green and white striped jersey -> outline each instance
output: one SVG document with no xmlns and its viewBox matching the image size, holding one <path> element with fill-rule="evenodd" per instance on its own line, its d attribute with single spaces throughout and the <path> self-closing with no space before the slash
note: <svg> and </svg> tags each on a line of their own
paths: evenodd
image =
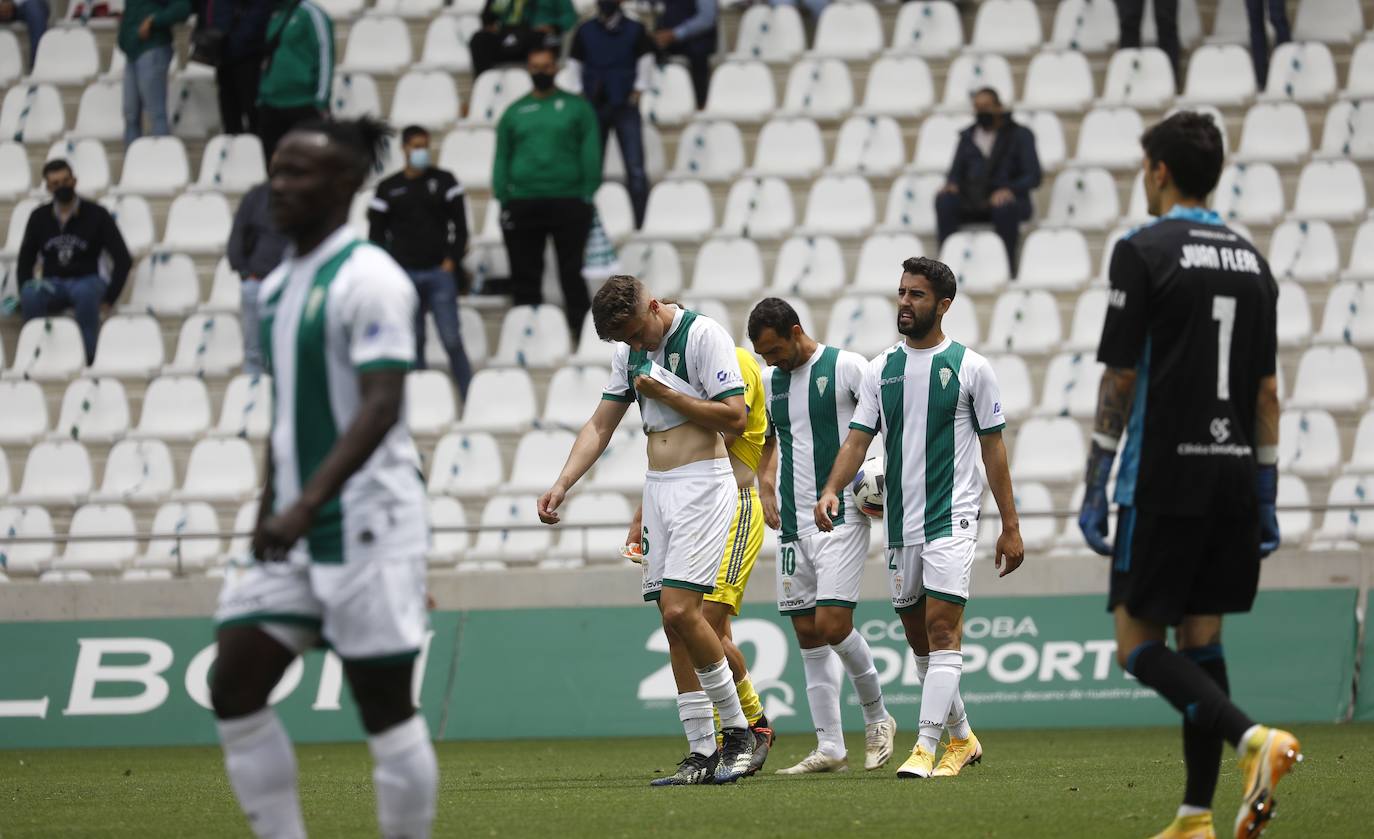
<svg viewBox="0 0 1374 839">
<path fill-rule="evenodd" d="M 821 489 L 828 477 L 855 411 L 868 362 L 861 355 L 821 344 L 803 365 L 790 372 L 772 368 L 765 374 L 764 381 L 769 416 L 779 451 L 778 499 L 781 521 L 780 542 L 791 542 L 818 532 L 813 511 Z M 846 487 L 841 495 L 841 507 L 835 523 L 851 522 L 865 523 L 850 488 Z"/>
<path fill-rule="evenodd" d="M 264 280 L 260 295 L 260 325 L 264 355 L 273 378 L 274 409 L 271 436 L 274 511 L 284 511 L 300 497 L 301 489 L 357 415 L 360 405 L 359 374 L 378 369 L 409 369 L 415 354 L 414 315 L 418 299 L 413 283 L 393 259 L 377 246 L 359 240 L 348 225 L 335 232 L 309 254 L 297 256 L 289 249 L 282 263 Z M 306 548 L 313 562 L 343 562 L 383 552 L 411 551 L 422 555 L 428 545 L 424 488 L 420 477 L 418 453 L 411 438 L 402 405 L 402 416 L 364 465 L 347 480 L 340 494 L 320 510 L 310 531 L 292 552 Z"/>
<path fill-rule="evenodd" d="M 886 478 L 884 504 L 888 547 L 916 546 L 956 534 L 975 538 L 984 484 L 976 464 L 981 453 L 975 437 L 1005 428 L 998 385 L 993 371 L 985 357 L 948 338 L 934 348 L 918 350 L 899 342 L 869 362 L 851 427 L 884 436 Z"/>
</svg>

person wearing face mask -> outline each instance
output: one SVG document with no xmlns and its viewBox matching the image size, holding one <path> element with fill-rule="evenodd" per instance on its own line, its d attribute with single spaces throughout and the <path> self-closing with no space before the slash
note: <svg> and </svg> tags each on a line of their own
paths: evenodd
<svg viewBox="0 0 1374 839">
<path fill-rule="evenodd" d="M 464 399 L 473 373 L 462 342 L 458 312 L 459 279 L 468 238 L 464 189 L 453 174 L 432 164 L 429 132 L 421 126 L 412 125 L 402 130 L 403 169 L 379 182 L 368 209 L 369 238 L 386 249 L 414 282 L 419 297 L 415 321 L 416 368 L 425 368 L 426 312 L 430 312 L 450 363 L 452 377 Z"/>
<path fill-rule="evenodd" d="M 602 181 L 600 127 L 593 109 L 584 98 L 555 88 L 554 78 L 558 68 L 556 54 L 549 48 L 539 48 L 530 53 L 526 64 L 535 89 L 510 105 L 498 122 L 492 181 L 492 193 L 501 206 L 501 226 L 509 260 L 513 302 L 517 305 L 536 305 L 544 302 L 541 288 L 546 240 L 552 236 L 566 315 L 572 335 L 577 336 L 591 300 L 581 270 L 593 214 L 592 201 Z"/>
<path fill-rule="evenodd" d="M 124 240 L 110 213 L 98 203 L 86 201 L 76 194 L 76 178 L 67 160 L 55 159 L 45 163 L 41 173 L 54 201 L 38 206 L 28 218 L 16 267 L 23 320 L 52 316 L 70 307 L 81 333 L 88 365 L 93 360 L 102 317 L 118 299 L 131 266 L 131 258 Z M 108 254 L 112 261 L 108 281 L 98 272 L 101 254 Z M 35 267 L 41 263 L 42 277 L 34 277 Z"/>
<path fill-rule="evenodd" d="M 966 223 L 991 223 L 1004 243 L 1011 271 L 1015 274 L 1020 223 L 1032 217 L 1030 192 L 1041 184 L 1041 171 L 1033 134 L 1030 129 L 1015 122 L 1003 108 L 999 94 L 992 88 L 986 87 L 974 92 L 975 124 L 961 132 L 945 185 L 936 196 L 935 205 L 938 238 L 941 243 Z"/>
<path fill-rule="evenodd" d="M 653 71 L 654 47 L 645 26 L 622 15 L 621 0 L 598 0 L 597 17 L 581 24 L 573 34 L 568 64 L 580 80 L 582 93 L 597 112 L 603 156 L 610 131 L 614 129 L 624 163 L 626 183 L 634 213 L 636 228 L 642 225 L 649 189 L 645 166 L 641 116 L 638 106 L 641 91 L 647 88 Z"/>
</svg>

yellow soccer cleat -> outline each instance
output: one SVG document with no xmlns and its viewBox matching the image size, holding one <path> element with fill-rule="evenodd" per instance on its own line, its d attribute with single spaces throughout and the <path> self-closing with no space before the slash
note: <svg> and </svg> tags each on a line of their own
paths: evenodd
<svg viewBox="0 0 1374 839">
<path fill-rule="evenodd" d="M 1286 731 L 1261 726 L 1256 729 L 1245 742 L 1239 760 L 1244 787 L 1244 798 L 1235 822 L 1235 839 L 1253 839 L 1261 835 L 1269 820 L 1273 818 L 1276 806 L 1274 790 L 1278 782 L 1303 759 L 1300 743 L 1295 736 Z"/>
<path fill-rule="evenodd" d="M 1150 839 L 1216 839 L 1211 812 L 1185 816 L 1178 816 L 1168 827 Z"/>
<path fill-rule="evenodd" d="M 943 755 L 933 773 L 933 777 L 957 776 L 964 767 L 981 762 L 982 756 L 981 744 L 976 735 L 970 731 L 970 737 L 962 740 L 951 737 Z"/>
<path fill-rule="evenodd" d="M 922 748 L 919 743 L 913 749 L 911 754 L 898 770 L 897 774 L 899 778 L 929 778 L 934 770 L 935 756 Z"/>
</svg>

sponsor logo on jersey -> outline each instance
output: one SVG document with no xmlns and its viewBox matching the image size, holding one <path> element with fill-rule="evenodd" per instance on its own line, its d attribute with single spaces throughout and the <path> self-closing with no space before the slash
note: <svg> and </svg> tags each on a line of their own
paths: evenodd
<svg viewBox="0 0 1374 839">
<path fill-rule="evenodd" d="M 1108 291 L 1107 302 L 1110 308 L 1125 309 L 1127 298 L 1127 292 L 1123 289 L 1113 288 Z"/>
<path fill-rule="evenodd" d="M 1209 430 L 1211 434 L 1218 444 L 1223 443 L 1231 436 L 1230 425 L 1230 418 L 1217 417 L 1211 420 Z"/>
<path fill-rule="evenodd" d="M 816 384 L 818 389 L 818 393 L 823 396 L 829 381 L 828 377 L 824 376 L 821 376 L 816 378 Z"/>
</svg>

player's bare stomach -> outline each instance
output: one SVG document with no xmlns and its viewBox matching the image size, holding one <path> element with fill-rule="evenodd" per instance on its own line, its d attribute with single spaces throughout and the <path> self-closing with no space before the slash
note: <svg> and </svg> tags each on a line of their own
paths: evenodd
<svg viewBox="0 0 1374 839">
<path fill-rule="evenodd" d="M 693 423 L 686 423 L 667 430 L 649 433 L 647 447 L 649 468 L 653 471 L 664 472 L 692 463 L 726 457 L 724 441 L 720 434 L 706 429 Z"/>
</svg>

